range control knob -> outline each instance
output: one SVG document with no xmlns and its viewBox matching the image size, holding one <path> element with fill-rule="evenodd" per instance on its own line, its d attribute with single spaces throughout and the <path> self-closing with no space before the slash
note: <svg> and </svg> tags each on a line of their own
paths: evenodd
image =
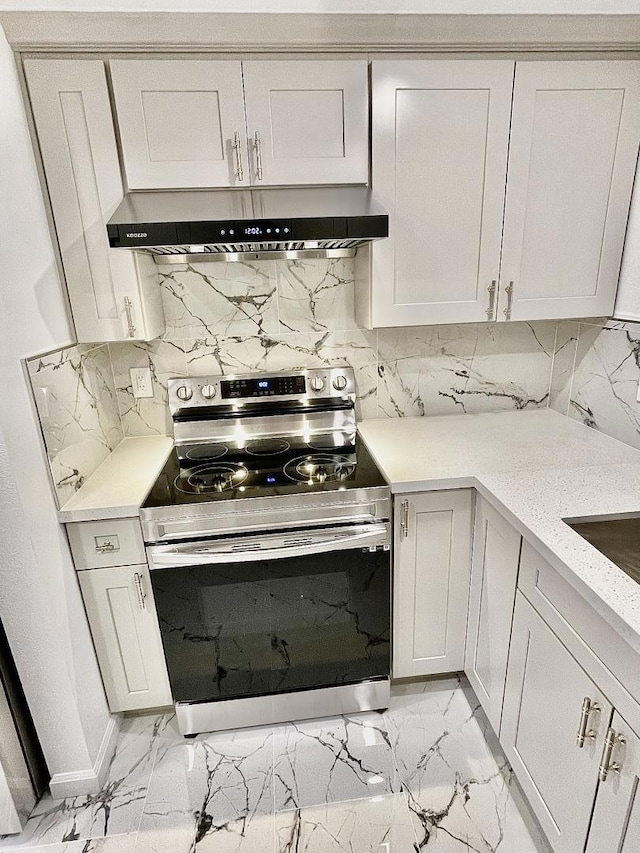
<svg viewBox="0 0 640 853">
<path fill-rule="evenodd" d="M 212 399 L 216 394 L 216 386 L 209 384 L 207 384 L 202 387 L 201 392 L 203 397 L 208 400 Z"/>
<path fill-rule="evenodd" d="M 193 392 L 191 388 L 185 385 L 178 387 L 176 391 L 177 397 L 182 401 L 186 401 L 190 400 L 193 395 Z"/>
<path fill-rule="evenodd" d="M 337 391 L 341 391 L 345 389 L 347 385 L 347 378 L 343 375 L 337 375 L 333 380 L 333 386 Z"/>
<path fill-rule="evenodd" d="M 310 385 L 311 389 L 315 392 L 320 392 L 324 389 L 325 385 L 325 380 L 320 376 L 313 376 L 310 381 Z"/>
</svg>

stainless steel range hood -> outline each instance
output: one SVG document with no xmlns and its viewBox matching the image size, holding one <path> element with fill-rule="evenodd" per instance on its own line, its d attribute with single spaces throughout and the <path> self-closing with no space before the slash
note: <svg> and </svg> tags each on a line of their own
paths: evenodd
<svg viewBox="0 0 640 853">
<path fill-rule="evenodd" d="M 342 257 L 354 255 L 358 246 L 388 236 L 388 216 L 375 204 L 370 190 L 365 187 L 236 190 L 141 192 L 127 194 L 107 224 L 109 246 L 151 253 L 158 264 L 208 260 L 238 261 L 269 258 Z"/>
</svg>

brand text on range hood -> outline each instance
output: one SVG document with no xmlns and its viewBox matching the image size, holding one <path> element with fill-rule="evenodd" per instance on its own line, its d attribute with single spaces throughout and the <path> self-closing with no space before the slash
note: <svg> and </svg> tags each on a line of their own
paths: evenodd
<svg viewBox="0 0 640 853">
<path fill-rule="evenodd" d="M 226 191 L 222 190 L 187 192 L 140 192 L 127 194 L 107 224 L 110 247 L 146 252 L 155 256 L 156 263 L 184 263 L 187 255 L 200 260 L 206 255 L 208 260 L 239 260 L 280 257 L 288 258 L 311 257 L 341 257 L 354 255 L 358 246 L 388 236 L 388 216 L 375 204 L 370 190 L 363 187 L 343 187 Z"/>
</svg>

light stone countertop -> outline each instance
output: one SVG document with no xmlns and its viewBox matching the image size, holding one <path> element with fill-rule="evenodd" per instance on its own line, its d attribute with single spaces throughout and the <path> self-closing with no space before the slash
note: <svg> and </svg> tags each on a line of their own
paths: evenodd
<svg viewBox="0 0 640 853">
<path fill-rule="evenodd" d="M 166 436 L 126 437 L 86 481 L 74 495 L 58 512 L 58 520 L 63 523 L 138 516 L 140 506 L 162 469 L 173 444 L 173 439 Z"/>
<path fill-rule="evenodd" d="M 535 411 L 366 421 L 360 424 L 360 432 L 395 493 L 469 487 L 476 488 L 636 651 L 640 654 L 640 586 L 564 523 L 563 519 L 603 515 L 640 513 L 640 452 L 549 409 Z"/>
<path fill-rule="evenodd" d="M 512 474 L 542 469 L 578 468 L 590 465 L 605 465 L 637 462 L 640 468 L 640 452 L 620 442 L 550 409 L 479 414 L 366 420 L 359 424 L 359 432 L 391 486 L 393 492 L 409 492 L 475 486 L 479 475 Z"/>
</svg>

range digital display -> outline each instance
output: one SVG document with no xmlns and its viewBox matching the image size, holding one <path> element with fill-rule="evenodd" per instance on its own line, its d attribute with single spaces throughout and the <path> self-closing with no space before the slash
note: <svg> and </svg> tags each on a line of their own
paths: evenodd
<svg viewBox="0 0 640 853">
<path fill-rule="evenodd" d="M 221 381 L 221 397 L 224 399 L 245 398 L 267 396 L 284 396 L 304 394 L 306 389 L 304 376 L 293 376 L 275 377 L 268 379 L 255 379 L 225 380 Z"/>
<path fill-rule="evenodd" d="M 246 237 L 257 237 L 265 239 L 279 240 L 291 237 L 291 229 L 289 221 L 263 221 L 257 222 L 238 222 L 236 226 L 236 233 L 240 234 Z"/>
</svg>

